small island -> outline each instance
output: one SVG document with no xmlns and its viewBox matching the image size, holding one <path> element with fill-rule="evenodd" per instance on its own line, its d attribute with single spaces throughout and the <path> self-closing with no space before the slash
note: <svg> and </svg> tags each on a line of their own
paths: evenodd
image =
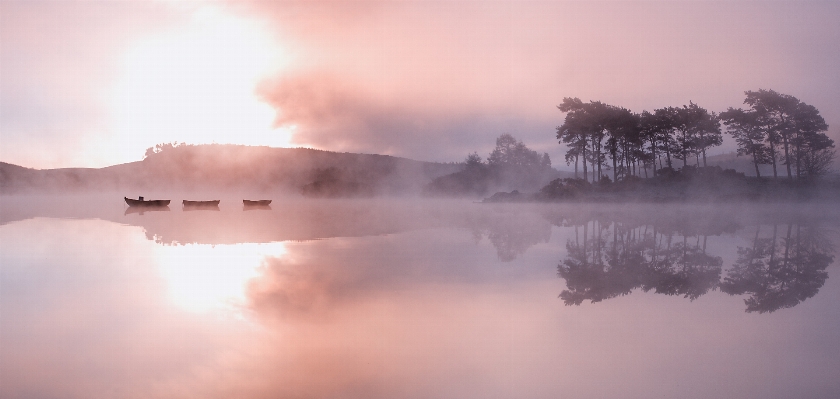
<svg viewBox="0 0 840 399">
<path fill-rule="evenodd" d="M 558 177 L 534 190 L 534 183 L 552 175 L 548 154 L 539 155 L 509 135 L 499 137 L 496 148 L 485 162 L 475 153 L 466 157 L 464 170 L 435 180 L 427 188 L 427 192 L 441 194 L 483 194 L 491 187 L 516 187 L 510 192 L 502 191 L 485 198 L 484 202 L 561 201 L 634 201 L 657 202 L 692 201 L 768 201 L 837 200 L 840 196 L 840 182 L 828 178 L 835 155 L 834 142 L 825 134 L 828 126 L 817 109 L 792 96 L 769 90 L 745 92 L 747 109 L 732 108 L 720 113 L 711 112 L 692 102 L 680 107 L 667 107 L 639 113 L 597 101 L 584 102 L 577 98 L 565 98 L 558 108 L 566 114 L 564 123 L 556 129 L 556 138 L 567 147 L 565 159 L 567 165 L 574 165 L 574 176 L 564 178 Z M 747 176 L 744 172 L 707 165 L 707 150 L 722 144 L 724 132 L 734 138 L 738 146 L 737 155 L 748 157 L 756 176 Z M 772 176 L 762 176 L 762 169 L 771 166 Z"/>
</svg>

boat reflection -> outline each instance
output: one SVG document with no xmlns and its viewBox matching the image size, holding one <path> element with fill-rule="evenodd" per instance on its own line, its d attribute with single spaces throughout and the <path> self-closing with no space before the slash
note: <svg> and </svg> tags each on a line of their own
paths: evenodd
<svg viewBox="0 0 840 399">
<path fill-rule="evenodd" d="M 146 212 L 169 212 L 170 208 L 167 206 L 130 206 L 125 210 L 124 215 L 135 214 L 143 215 Z"/>
<path fill-rule="evenodd" d="M 269 205 L 251 205 L 245 204 L 247 205 L 243 205 L 243 211 L 262 210 L 272 210 L 271 206 Z"/>
<path fill-rule="evenodd" d="M 219 206 L 214 204 L 183 204 L 183 211 L 198 211 L 203 210 L 216 211 L 220 211 Z"/>
</svg>

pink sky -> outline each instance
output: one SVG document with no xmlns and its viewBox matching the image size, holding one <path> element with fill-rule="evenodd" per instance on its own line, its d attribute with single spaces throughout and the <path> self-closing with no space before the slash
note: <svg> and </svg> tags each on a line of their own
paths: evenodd
<svg viewBox="0 0 840 399">
<path fill-rule="evenodd" d="M 326 150 L 389 154 L 430 161 L 459 161 L 474 150 L 486 157 L 498 135 L 509 132 L 536 150 L 550 153 L 556 167 L 561 167 L 564 148 L 556 143 L 554 128 L 564 117 L 555 107 L 566 96 L 602 101 L 639 111 L 694 102 L 715 112 L 742 105 L 744 90 L 771 89 L 793 95 L 818 108 L 829 123 L 831 137 L 840 141 L 840 23 L 840 3 L 834 2 L 448 2 L 70 2 L 0 2 L 0 9 L 0 161 L 38 168 L 107 165 L 142 159 L 144 149 L 160 142 L 224 142 L 258 145 L 315 147 Z"/>
</svg>

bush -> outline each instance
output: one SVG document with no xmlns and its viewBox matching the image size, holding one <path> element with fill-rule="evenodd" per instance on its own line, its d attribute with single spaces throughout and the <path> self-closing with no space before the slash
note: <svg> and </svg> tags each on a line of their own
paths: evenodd
<svg viewBox="0 0 840 399">
<path fill-rule="evenodd" d="M 539 197 L 546 200 L 551 200 L 573 198 L 579 197 L 591 189 L 591 184 L 586 181 L 586 180 L 578 178 L 571 178 L 559 179 L 552 180 L 552 181 L 540 190 Z"/>
</svg>

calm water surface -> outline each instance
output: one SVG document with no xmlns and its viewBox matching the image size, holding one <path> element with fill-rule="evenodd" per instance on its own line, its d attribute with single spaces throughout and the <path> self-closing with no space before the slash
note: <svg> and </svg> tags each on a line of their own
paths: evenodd
<svg viewBox="0 0 840 399">
<path fill-rule="evenodd" d="M 840 238 L 840 210 L 824 206 L 536 205 L 484 205 L 461 201 L 331 201 L 275 200 L 270 209 L 245 210 L 234 200 L 223 200 L 219 210 L 186 211 L 177 203 L 164 210 L 137 212 L 126 208 L 119 197 L 0 197 L 0 398 L 589 398 L 710 397 L 815 398 L 840 397 L 840 277 L 834 262 Z"/>
</svg>

